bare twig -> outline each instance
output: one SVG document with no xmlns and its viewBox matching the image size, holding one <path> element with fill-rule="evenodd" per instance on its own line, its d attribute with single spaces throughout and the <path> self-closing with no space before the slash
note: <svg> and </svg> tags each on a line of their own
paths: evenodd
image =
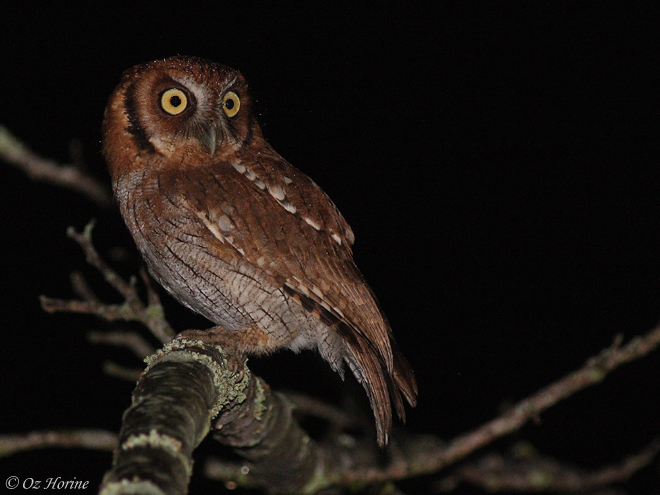
<svg viewBox="0 0 660 495">
<path fill-rule="evenodd" d="M 315 417 L 326 420 L 333 425 L 336 430 L 340 430 L 357 426 L 364 426 L 364 423 L 354 416 L 347 413 L 341 409 L 332 405 L 309 396 L 291 391 L 286 391 L 285 394 L 288 400 L 292 402 L 295 407 L 295 411 L 302 414 Z"/>
<path fill-rule="evenodd" d="M 442 459 L 429 460 L 426 464 L 428 469 L 436 470 L 450 462 L 463 458 L 470 453 L 500 437 L 518 429 L 529 420 L 564 399 L 585 388 L 599 383 L 612 371 L 621 365 L 643 356 L 654 350 L 660 343 L 660 327 L 657 327 L 643 336 L 633 338 L 625 347 L 620 347 L 622 338 L 618 335 L 612 346 L 604 350 L 598 355 L 589 359 L 582 368 L 569 374 L 530 397 L 520 402 L 506 413 L 470 433 L 459 437 L 450 443 L 444 451 Z"/>
<path fill-rule="evenodd" d="M 112 196 L 109 188 L 93 177 L 83 171 L 80 166 L 75 164 L 65 165 L 58 164 L 54 161 L 40 157 L 31 150 L 5 127 L 0 124 L 0 158 L 24 172 L 33 179 L 47 182 L 76 191 L 84 195 L 104 208 L 109 208 L 112 204 Z"/>
<path fill-rule="evenodd" d="M 146 285 L 148 305 L 143 304 L 137 291 L 135 277 L 127 282 L 115 271 L 108 266 L 95 249 L 92 242 L 91 234 L 94 223 L 93 221 L 87 224 L 83 232 L 79 233 L 71 226 L 67 231 L 67 235 L 76 241 L 86 254 L 87 262 L 101 272 L 105 279 L 124 299 L 124 303 L 118 305 L 106 304 L 99 302 L 95 295 L 82 283 L 80 276 L 73 280 L 75 290 L 85 300 L 66 300 L 54 299 L 44 296 L 40 297 L 42 308 L 48 312 L 71 312 L 97 315 L 107 321 L 115 321 L 119 320 L 140 322 L 148 328 L 154 336 L 164 343 L 170 340 L 174 336 L 174 332 L 165 318 L 163 309 L 157 294 L 150 283 Z M 141 277 L 146 280 L 146 273 Z"/>
<path fill-rule="evenodd" d="M 546 491 L 585 492 L 616 483 L 624 482 L 637 472 L 650 464 L 660 450 L 660 442 L 654 441 L 637 454 L 628 457 L 617 464 L 605 467 L 593 472 L 565 465 L 553 459 L 536 456 L 526 459 L 514 459 L 496 455 L 489 455 L 476 462 L 459 467 L 451 478 L 453 479 L 450 484 L 454 485 L 460 480 L 484 487 L 489 491 L 506 491 L 533 492 Z"/>
<path fill-rule="evenodd" d="M 142 369 L 129 368 L 108 360 L 103 363 L 103 372 L 107 375 L 119 379 L 127 381 L 134 383 L 138 380 L 143 371 Z"/>
<path fill-rule="evenodd" d="M 587 361 L 583 367 L 571 373 L 528 398 L 521 401 L 510 410 L 499 417 L 470 432 L 455 439 L 448 444 L 444 444 L 432 436 L 418 437 L 403 448 L 406 454 L 394 459 L 391 464 L 382 469 L 362 466 L 344 470 L 342 482 L 349 484 L 354 481 L 367 483 L 380 482 L 433 473 L 464 458 L 478 449 L 507 434 L 519 429 L 529 420 L 552 406 L 583 389 L 601 382 L 611 371 L 624 364 L 644 356 L 657 348 L 660 343 L 660 327 L 656 327 L 643 336 L 635 337 L 622 348 L 620 336 L 616 339 L 613 345 Z"/>
<path fill-rule="evenodd" d="M 87 334 L 88 342 L 95 344 L 100 344 L 111 345 L 120 347 L 124 347 L 132 351 L 139 359 L 143 359 L 147 356 L 155 352 L 155 348 L 136 332 L 106 332 L 94 331 Z"/>
<path fill-rule="evenodd" d="M 99 302 L 99 298 L 98 297 L 91 288 L 87 282 L 83 274 L 77 271 L 71 272 L 70 278 L 73 290 L 82 300 L 86 301 Z"/>
<path fill-rule="evenodd" d="M 67 236 L 73 239 L 81 247 L 85 254 L 87 262 L 98 270 L 104 277 L 106 281 L 112 287 L 123 296 L 126 301 L 130 304 L 140 303 L 140 299 L 134 287 L 134 283 L 127 282 L 112 269 L 108 266 L 98 253 L 92 243 L 92 231 L 95 224 L 94 219 L 87 224 L 82 232 L 77 232 L 73 226 L 67 228 Z"/>
<path fill-rule="evenodd" d="M 8 435 L 0 435 L 0 457 L 8 456 L 19 452 L 53 447 L 66 448 L 83 448 L 92 450 L 111 451 L 117 446 L 117 434 L 102 430 L 82 430 L 54 431 L 37 431 L 24 434 Z"/>
</svg>

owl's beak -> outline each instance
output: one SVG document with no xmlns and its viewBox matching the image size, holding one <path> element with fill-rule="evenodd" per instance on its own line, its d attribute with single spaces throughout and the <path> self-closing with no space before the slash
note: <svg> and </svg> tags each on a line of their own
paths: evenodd
<svg viewBox="0 0 660 495">
<path fill-rule="evenodd" d="M 220 133 L 221 132 L 218 128 L 217 124 L 214 122 L 209 125 L 206 129 L 200 140 L 202 144 L 212 158 L 217 148 L 218 141 L 221 140 Z"/>
</svg>

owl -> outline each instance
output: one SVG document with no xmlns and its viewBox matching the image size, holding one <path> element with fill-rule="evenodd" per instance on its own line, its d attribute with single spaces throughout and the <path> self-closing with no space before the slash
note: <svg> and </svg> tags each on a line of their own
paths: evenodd
<svg viewBox="0 0 660 495">
<path fill-rule="evenodd" d="M 392 407 L 405 420 L 403 399 L 415 407 L 417 387 L 413 372 L 397 347 L 389 325 L 373 293 L 352 258 L 353 231 L 328 196 L 312 180 L 281 157 L 265 139 L 254 114 L 246 80 L 237 70 L 197 58 L 177 56 L 129 68 L 108 101 L 103 124 L 103 152 L 111 173 L 114 191 L 123 217 L 153 277 L 181 303 L 217 325 L 203 332 L 209 341 L 220 342 L 234 352 L 260 356 L 285 347 L 294 351 L 314 348 L 343 379 L 345 364 L 365 389 L 374 412 L 379 445 L 387 445 L 392 425 Z"/>
</svg>

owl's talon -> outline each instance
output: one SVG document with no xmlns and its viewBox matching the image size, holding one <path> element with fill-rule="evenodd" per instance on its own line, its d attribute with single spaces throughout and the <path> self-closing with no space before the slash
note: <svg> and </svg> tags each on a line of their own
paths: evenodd
<svg viewBox="0 0 660 495">
<path fill-rule="evenodd" d="M 243 379 L 245 372 L 245 356 L 241 351 L 226 356 L 227 360 L 226 359 L 228 369 L 233 375 L 237 375 L 237 379 L 239 382 Z"/>
</svg>

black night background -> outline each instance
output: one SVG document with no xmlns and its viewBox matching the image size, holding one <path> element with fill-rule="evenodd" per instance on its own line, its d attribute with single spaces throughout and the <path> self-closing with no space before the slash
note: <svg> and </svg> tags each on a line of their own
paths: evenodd
<svg viewBox="0 0 660 495">
<path fill-rule="evenodd" d="M 446 2 L 414 7 L 367 7 L 276 2 L 261 6 L 245 3 L 122 8 L 99 5 L 88 11 L 58 4 L 3 6 L 0 122 L 41 155 L 68 163 L 72 140 L 80 144 L 90 174 L 110 182 L 100 150 L 100 124 L 107 99 L 125 69 L 139 63 L 176 54 L 196 55 L 237 68 L 248 78 L 266 137 L 280 154 L 315 180 L 336 203 L 356 233 L 355 258 L 380 301 L 419 382 L 419 406 L 409 411 L 406 429 L 450 439 L 484 423 L 506 408 L 577 368 L 623 333 L 626 340 L 653 328 L 660 319 L 660 231 L 658 65 L 658 4 L 648 1 L 619 4 L 587 2 Z M 100 253 L 124 275 L 135 274 L 141 262 L 116 207 L 107 212 L 76 193 L 27 178 L 22 172 L 0 161 L 2 344 L 0 348 L 1 434 L 65 428 L 118 429 L 134 385 L 103 375 L 104 360 L 142 366 L 128 351 L 88 344 L 85 333 L 112 326 L 91 316 L 43 313 L 37 296 L 73 298 L 68 275 L 81 270 L 102 297 L 119 303 L 65 232 L 70 224 L 80 230 L 95 217 L 94 237 Z M 598 386 L 587 389 L 543 413 L 537 421 L 477 453 L 508 450 L 515 441 L 528 440 L 543 454 L 589 470 L 616 463 L 660 437 L 659 356 L 657 352 L 613 372 Z M 249 366 L 274 388 L 299 390 L 341 403 L 343 394 L 351 393 L 368 408 L 363 392 L 352 380 L 343 385 L 317 355 L 285 353 L 250 361 Z M 53 449 L 19 454 L 0 460 L 0 477 L 89 479 L 94 491 L 111 462 L 109 453 Z M 657 460 L 621 487 L 622 493 L 660 494 Z M 162 293 L 168 316 L 178 330 L 207 324 Z M 223 488 L 194 475 L 190 493 Z M 407 492 L 426 490 L 434 484 L 427 479 L 402 484 Z M 465 485 L 454 493 L 483 493 Z M 207 441 L 196 458 L 214 447 Z"/>
</svg>

